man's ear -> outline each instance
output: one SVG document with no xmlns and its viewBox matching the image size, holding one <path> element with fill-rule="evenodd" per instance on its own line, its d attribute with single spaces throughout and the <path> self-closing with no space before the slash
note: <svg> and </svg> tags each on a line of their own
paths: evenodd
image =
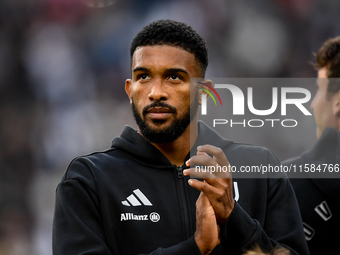
<svg viewBox="0 0 340 255">
<path fill-rule="evenodd" d="M 208 86 L 200 85 L 203 89 L 207 90 L 211 93 L 212 92 L 210 88 L 208 87 L 213 87 L 213 84 L 211 80 L 206 80 L 199 83 L 204 84 Z M 202 102 L 202 96 L 203 94 L 207 96 L 207 100 L 209 96 L 209 94 L 204 91 L 200 89 L 199 88 L 198 94 L 199 102 L 200 106 Z"/>
<path fill-rule="evenodd" d="M 127 79 L 125 82 L 125 90 L 130 100 L 130 104 L 132 104 L 132 98 L 131 91 L 132 81 L 131 79 Z"/>
</svg>

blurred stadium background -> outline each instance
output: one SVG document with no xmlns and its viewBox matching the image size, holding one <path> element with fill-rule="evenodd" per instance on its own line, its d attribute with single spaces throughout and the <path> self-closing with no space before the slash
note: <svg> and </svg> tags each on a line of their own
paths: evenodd
<svg viewBox="0 0 340 255">
<path fill-rule="evenodd" d="M 130 106 L 124 91 L 124 82 L 130 75 L 129 45 L 135 34 L 145 25 L 154 20 L 168 18 L 188 23 L 206 39 L 209 49 L 210 61 L 207 77 L 315 77 L 316 73 L 308 62 L 313 60 L 313 54 L 326 39 L 340 34 L 340 0 L 187 0 L 181 1 L 151 0 L 147 1 L 129 0 L 0 0 L 0 241 L 0 255 L 42 255 L 51 254 L 51 235 L 55 188 L 68 164 L 75 156 L 108 148 L 113 138 L 119 135 L 125 124 L 135 125 L 130 112 Z M 290 155 L 298 155 L 315 141 L 314 128 L 312 134 L 302 138 L 295 139 L 296 145 L 289 148 Z M 285 140 L 284 135 L 269 149 L 280 151 L 274 146 L 281 147 L 280 139 Z M 278 157 L 282 160 L 289 156 L 282 152 Z"/>
</svg>

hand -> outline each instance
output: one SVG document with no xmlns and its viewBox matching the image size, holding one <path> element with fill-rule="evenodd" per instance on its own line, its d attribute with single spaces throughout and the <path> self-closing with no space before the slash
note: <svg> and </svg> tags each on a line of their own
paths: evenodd
<svg viewBox="0 0 340 255">
<path fill-rule="evenodd" d="M 190 158 L 186 163 L 187 166 L 201 165 L 206 166 L 210 166 L 212 171 L 214 168 L 216 172 L 211 172 L 197 171 L 197 168 L 186 169 L 183 173 L 187 176 L 189 175 L 201 178 L 205 181 L 201 181 L 194 179 L 190 179 L 189 184 L 202 192 L 207 196 L 214 210 L 217 221 L 221 224 L 225 224 L 234 207 L 234 203 L 232 185 L 232 176 L 231 171 L 221 171 L 230 169 L 229 161 L 227 159 L 222 149 L 211 145 L 204 145 L 197 148 L 197 155 Z M 212 155 L 213 157 L 209 156 L 208 153 Z M 216 170 L 220 169 L 220 171 Z"/>
<path fill-rule="evenodd" d="M 194 236 L 196 243 L 200 250 L 203 255 L 209 254 L 216 246 L 220 244 L 220 228 L 217 223 L 215 213 L 213 208 L 209 200 L 205 194 L 201 192 L 199 197 L 196 202 L 196 231 Z"/>
</svg>

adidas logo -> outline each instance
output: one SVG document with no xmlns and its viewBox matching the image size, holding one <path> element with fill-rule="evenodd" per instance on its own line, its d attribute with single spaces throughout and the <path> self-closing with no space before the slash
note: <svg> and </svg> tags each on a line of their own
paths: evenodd
<svg viewBox="0 0 340 255">
<path fill-rule="evenodd" d="M 135 194 L 130 194 L 132 195 L 128 196 L 126 200 L 120 202 L 124 205 L 127 206 L 139 206 L 143 205 L 148 206 L 152 206 L 152 204 L 142 192 L 138 189 L 137 189 L 132 192 Z"/>
</svg>

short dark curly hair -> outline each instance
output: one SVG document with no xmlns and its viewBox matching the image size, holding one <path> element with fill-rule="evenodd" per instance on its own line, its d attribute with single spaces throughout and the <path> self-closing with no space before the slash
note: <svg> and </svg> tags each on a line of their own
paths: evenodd
<svg viewBox="0 0 340 255">
<path fill-rule="evenodd" d="M 141 46 L 166 45 L 178 47 L 183 49 L 193 54 L 196 60 L 198 60 L 201 67 L 202 76 L 204 77 L 206 69 L 208 65 L 208 51 L 204 40 L 193 28 L 188 25 L 184 23 L 172 20 L 159 20 L 151 23 L 144 27 L 136 36 L 133 40 L 131 44 L 130 51 L 131 60 L 136 49 Z"/>
<path fill-rule="evenodd" d="M 340 36 L 333 38 L 329 39 L 321 46 L 316 55 L 316 62 L 315 67 L 318 69 L 325 67 L 327 68 L 327 78 L 340 78 Z M 340 79 L 331 79 L 328 85 L 328 94 L 334 94 L 340 90 Z"/>
</svg>

